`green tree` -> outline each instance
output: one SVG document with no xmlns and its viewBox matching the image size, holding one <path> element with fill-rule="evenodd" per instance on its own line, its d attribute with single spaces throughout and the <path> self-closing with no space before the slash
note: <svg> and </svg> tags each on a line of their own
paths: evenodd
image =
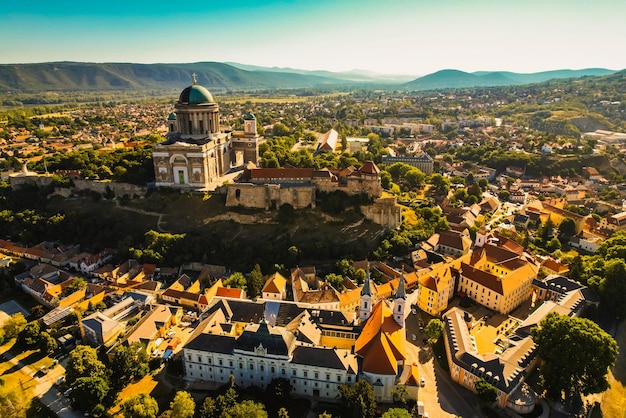
<svg viewBox="0 0 626 418">
<path fill-rule="evenodd" d="M 19 340 L 28 346 L 34 346 L 39 341 L 41 332 L 39 322 L 40 321 L 36 320 L 28 323 L 26 325 L 23 329 L 19 334 L 18 339 Z"/>
<path fill-rule="evenodd" d="M 448 178 L 444 177 L 440 173 L 435 173 L 430 176 L 430 182 L 432 186 L 434 193 L 438 195 L 443 196 L 447 195 L 447 194 L 450 189 L 450 182 Z"/>
<path fill-rule="evenodd" d="M 123 402 L 121 406 L 121 410 L 125 418 L 156 418 L 159 409 L 157 401 L 152 397 L 146 393 L 139 393 L 132 396 Z"/>
<path fill-rule="evenodd" d="M 424 329 L 424 333 L 428 338 L 431 343 L 435 343 L 441 336 L 444 328 L 442 321 L 435 318 L 430 320 Z"/>
<path fill-rule="evenodd" d="M 286 408 L 282 407 L 278 410 L 278 418 L 289 418 L 288 410 Z"/>
<path fill-rule="evenodd" d="M 104 377 L 87 376 L 85 377 L 80 377 L 71 384 L 73 390 L 70 395 L 70 400 L 73 406 L 77 409 L 85 411 L 90 411 L 103 401 L 109 390 L 109 386 L 107 381 Z"/>
<path fill-rule="evenodd" d="M 546 251 L 550 252 L 551 253 L 557 250 L 561 249 L 561 244 L 558 238 L 554 237 L 547 242 L 545 246 Z"/>
<path fill-rule="evenodd" d="M 40 350 L 48 355 L 52 355 L 58 348 L 58 344 L 55 338 L 53 338 L 48 332 L 44 331 L 40 333 L 40 337 L 38 343 Z"/>
<path fill-rule="evenodd" d="M 346 417 L 351 417 L 358 418 L 362 417 L 366 418 L 370 418 L 375 415 L 376 407 L 376 402 L 374 396 L 373 388 L 366 380 L 360 380 L 353 385 L 349 385 L 343 384 L 339 386 L 339 390 Z"/>
<path fill-rule="evenodd" d="M 332 414 L 329 413 L 325 411 L 317 416 L 319 417 L 317 418 L 332 418 Z"/>
<path fill-rule="evenodd" d="M 175 396 L 173 400 L 170 404 L 171 414 L 170 416 L 173 418 L 190 418 L 194 416 L 195 410 L 195 402 L 192 397 L 188 392 L 184 391 L 178 391 Z"/>
<path fill-rule="evenodd" d="M 247 280 L 244 275 L 240 272 L 235 272 L 227 279 L 223 282 L 224 286 L 228 286 L 245 290 L 247 290 Z"/>
<path fill-rule="evenodd" d="M 495 402 L 497 398 L 497 389 L 491 384 L 482 378 L 480 378 L 475 381 L 475 388 L 477 392 L 479 398 L 482 403 L 489 404 Z"/>
<path fill-rule="evenodd" d="M 392 390 L 391 392 L 394 402 L 399 402 L 403 404 L 406 404 L 406 399 L 408 395 L 408 392 L 404 384 L 397 384 Z"/>
<path fill-rule="evenodd" d="M 27 322 L 22 313 L 16 313 L 6 320 L 3 326 L 3 329 L 5 334 L 5 338 L 8 339 L 14 338 L 18 336 L 20 332 L 24 329 L 27 324 Z"/>
<path fill-rule="evenodd" d="M 81 289 L 85 288 L 87 284 L 84 278 L 79 277 L 75 277 L 69 285 L 65 288 L 64 293 L 65 295 L 69 295 Z"/>
<path fill-rule="evenodd" d="M 366 277 L 366 273 L 364 269 L 360 268 L 354 272 L 354 276 L 353 277 L 357 282 L 360 285 L 364 283 Z"/>
<path fill-rule="evenodd" d="M 200 410 L 200 418 L 215 418 L 217 417 L 216 412 L 217 409 L 216 402 L 212 397 L 206 397 L 204 400 Z"/>
<path fill-rule="evenodd" d="M 11 389 L 4 387 L 0 387 L 0 409 L 4 418 L 25 418 L 27 409 L 27 401 L 23 393 L 18 388 Z"/>
<path fill-rule="evenodd" d="M 608 368 L 614 365 L 618 350 L 615 340 L 596 324 L 587 319 L 572 317 L 550 313 L 539 325 L 531 330 L 532 336 L 537 348 L 537 354 L 543 361 L 538 369 L 544 386 L 550 395 L 560 400 L 562 391 L 567 402 L 570 406 L 578 396 L 604 392 L 609 386 L 607 378 Z"/>
<path fill-rule="evenodd" d="M 510 195 L 511 195 L 509 191 L 505 189 L 498 192 L 498 197 L 500 201 L 509 201 L 510 199 Z"/>
<path fill-rule="evenodd" d="M 570 237 L 576 234 L 576 226 L 574 220 L 568 217 L 562 220 L 559 226 L 559 233 L 565 236 L 566 237 Z"/>
<path fill-rule="evenodd" d="M 233 418 L 267 418 L 268 416 L 267 412 L 266 412 L 262 403 L 257 403 L 251 400 L 243 400 L 245 401 L 236 404 L 227 411 L 226 417 Z"/>
<path fill-rule="evenodd" d="M 344 289 L 343 282 L 343 277 L 340 275 L 333 273 L 329 274 L 325 276 L 325 281 L 330 284 L 333 288 L 340 292 Z"/>
<path fill-rule="evenodd" d="M 602 306 L 614 314 L 622 318 L 626 315 L 626 305 L 625 301 L 626 289 L 626 261 L 622 258 L 612 258 L 605 261 L 601 255 L 592 258 L 584 263 L 584 268 L 586 272 L 593 272 L 593 268 L 597 266 L 597 271 L 588 280 L 588 284 L 600 294 Z"/>
<path fill-rule="evenodd" d="M 272 132 L 273 136 L 287 136 L 290 134 L 290 130 L 285 124 L 281 123 L 277 123 L 273 125 L 273 127 Z"/>
<path fill-rule="evenodd" d="M 406 409 L 402 408 L 390 408 L 384 413 L 382 415 L 383 418 L 411 418 L 411 414 Z"/>
<path fill-rule="evenodd" d="M 70 387 L 78 379 L 84 377 L 104 377 L 106 368 L 104 364 L 99 360 L 95 349 L 84 345 L 80 345 L 70 352 L 68 362 L 66 368 L 66 379 Z"/>
<path fill-rule="evenodd" d="M 237 405 L 238 395 L 234 382 L 234 378 L 233 375 L 230 375 L 230 380 L 229 387 L 224 394 L 217 396 L 215 403 L 215 416 L 221 416 L 224 412 L 229 411 L 236 403 Z"/>
<path fill-rule="evenodd" d="M 141 343 L 137 342 L 127 346 L 121 345 L 116 348 L 109 366 L 111 373 L 111 380 L 114 391 L 120 390 L 130 382 L 144 377 L 149 372 L 149 359 L 146 351 L 144 347 Z"/>
<path fill-rule="evenodd" d="M 261 269 L 259 264 L 256 264 L 253 269 L 250 273 L 247 280 L 247 293 L 248 297 L 252 298 L 256 297 L 260 294 L 265 282 L 263 276 Z"/>
</svg>

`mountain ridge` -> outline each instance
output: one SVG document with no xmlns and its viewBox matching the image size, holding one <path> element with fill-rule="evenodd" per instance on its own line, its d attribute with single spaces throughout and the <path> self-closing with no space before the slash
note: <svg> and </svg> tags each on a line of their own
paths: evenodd
<svg viewBox="0 0 626 418">
<path fill-rule="evenodd" d="M 577 70 L 554 70 L 535 73 L 519 73 L 504 71 L 480 71 L 472 73 L 451 69 L 442 70 L 405 82 L 411 76 L 394 76 L 359 70 L 336 72 L 321 70 L 314 71 L 275 67 L 269 68 L 242 64 L 213 62 L 140 64 L 134 63 L 99 63 L 59 61 L 55 62 L 23 64 L 0 64 L 0 93 L 39 93 L 69 91 L 162 90 L 183 88 L 191 83 L 191 73 L 197 73 L 197 83 L 217 92 L 236 91 L 249 91 L 270 89 L 335 88 L 390 88 L 415 91 L 457 88 L 530 84 L 555 79 L 609 75 L 617 71 L 600 68 L 593 68 Z"/>
</svg>

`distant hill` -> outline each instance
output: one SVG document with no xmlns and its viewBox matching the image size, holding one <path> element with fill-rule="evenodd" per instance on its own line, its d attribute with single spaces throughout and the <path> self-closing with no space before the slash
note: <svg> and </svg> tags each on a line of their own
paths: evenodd
<svg viewBox="0 0 626 418">
<path fill-rule="evenodd" d="M 383 74 L 365 70 L 354 69 L 354 70 L 339 72 L 334 72 L 323 70 L 304 70 L 291 68 L 271 67 L 264 67 L 231 62 L 225 63 L 244 70 L 253 71 L 260 71 L 282 73 L 293 73 L 305 75 L 311 75 L 356 82 L 392 83 L 404 83 L 414 79 L 415 75 Z"/>
<path fill-rule="evenodd" d="M 207 62 L 162 64 L 106 63 L 53 62 L 30 64 L 0 64 L 0 94 L 21 93 L 33 95 L 50 92 L 151 91 L 169 91 L 182 88 L 191 84 L 191 74 L 196 73 L 198 83 L 215 92 L 264 90 L 269 89 L 338 88 L 386 88 L 414 90 L 425 90 L 489 86 L 501 86 L 536 83 L 553 79 L 574 78 L 585 76 L 600 76 L 615 73 L 606 69 L 560 70 L 526 74 L 507 72 L 481 72 L 469 73 L 457 70 L 443 70 L 406 82 L 414 76 L 381 74 L 360 70 L 341 72 L 299 70 L 290 68 L 270 68 L 234 63 Z"/>
<path fill-rule="evenodd" d="M 403 85 L 408 90 L 431 90 L 453 88 L 466 88 L 475 87 L 498 86 L 519 85 L 537 83 L 555 79 L 578 78 L 586 76 L 602 76 L 612 74 L 616 72 L 612 70 L 597 68 L 589 68 L 591 69 L 573 70 L 558 70 L 524 74 L 504 71 L 490 72 L 483 71 L 471 73 L 451 69 L 443 70 L 421 77 Z"/>
<path fill-rule="evenodd" d="M 223 90 L 240 90 L 308 88 L 348 84 L 345 79 L 310 74 L 264 71 L 247 71 L 224 63 L 208 62 L 181 64 L 92 63 L 64 62 L 32 64 L 12 64 L 0 65 L 0 92 L 14 91 L 30 93 L 44 91 L 85 91 L 128 90 L 181 88 L 191 83 L 191 74 L 196 72 L 198 83 L 210 89 Z"/>
</svg>

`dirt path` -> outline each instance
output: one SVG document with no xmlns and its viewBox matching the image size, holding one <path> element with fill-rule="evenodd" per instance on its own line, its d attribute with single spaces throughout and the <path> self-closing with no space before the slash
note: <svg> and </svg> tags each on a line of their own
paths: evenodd
<svg viewBox="0 0 626 418">
<path fill-rule="evenodd" d="M 120 201 L 116 199 L 115 202 L 117 208 L 128 211 L 142 214 L 143 215 L 153 216 L 157 217 L 156 228 L 158 232 L 170 232 L 162 228 L 162 219 L 165 214 L 157 212 L 146 211 L 146 210 L 135 208 L 120 205 Z"/>
</svg>

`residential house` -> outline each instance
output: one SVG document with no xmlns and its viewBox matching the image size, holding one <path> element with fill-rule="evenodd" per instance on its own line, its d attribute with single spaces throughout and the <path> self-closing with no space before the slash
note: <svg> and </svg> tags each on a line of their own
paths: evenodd
<svg viewBox="0 0 626 418">
<path fill-rule="evenodd" d="M 269 276 L 262 290 L 262 295 L 263 299 L 280 300 L 285 300 L 287 295 L 286 291 L 287 289 L 287 279 L 282 276 L 279 272 L 277 272 Z"/>
<path fill-rule="evenodd" d="M 130 345 L 136 342 L 141 343 L 149 354 L 156 350 L 165 339 L 172 325 L 180 324 L 183 314 L 183 309 L 180 307 L 158 304 L 137 323 L 127 334 L 121 344 Z M 114 345 L 107 353 L 113 353 L 115 349 Z"/>
<path fill-rule="evenodd" d="M 563 275 L 569 273 L 569 266 L 561 263 L 560 260 L 556 260 L 548 256 L 540 264 L 540 271 L 547 275 L 552 275 L 554 274 L 559 275 Z"/>
<path fill-rule="evenodd" d="M 201 287 L 201 281 L 198 279 L 193 279 L 186 274 L 182 274 L 172 285 L 161 294 L 161 298 L 163 301 L 203 311 L 208 307 L 208 301 L 206 293 Z"/>
<path fill-rule="evenodd" d="M 626 211 L 617 214 L 611 215 L 607 215 L 601 219 L 599 227 L 613 232 L 626 229 Z"/>
<path fill-rule="evenodd" d="M 318 152 L 327 151 L 334 152 L 336 148 L 339 135 L 338 132 L 333 129 L 331 129 L 327 132 L 319 139 L 316 150 Z"/>
<path fill-rule="evenodd" d="M 466 229 L 464 232 L 450 231 L 443 230 L 434 234 L 426 241 L 422 245 L 422 249 L 439 253 L 443 255 L 450 255 L 459 257 L 468 253 L 471 249 L 472 241 Z"/>
</svg>

